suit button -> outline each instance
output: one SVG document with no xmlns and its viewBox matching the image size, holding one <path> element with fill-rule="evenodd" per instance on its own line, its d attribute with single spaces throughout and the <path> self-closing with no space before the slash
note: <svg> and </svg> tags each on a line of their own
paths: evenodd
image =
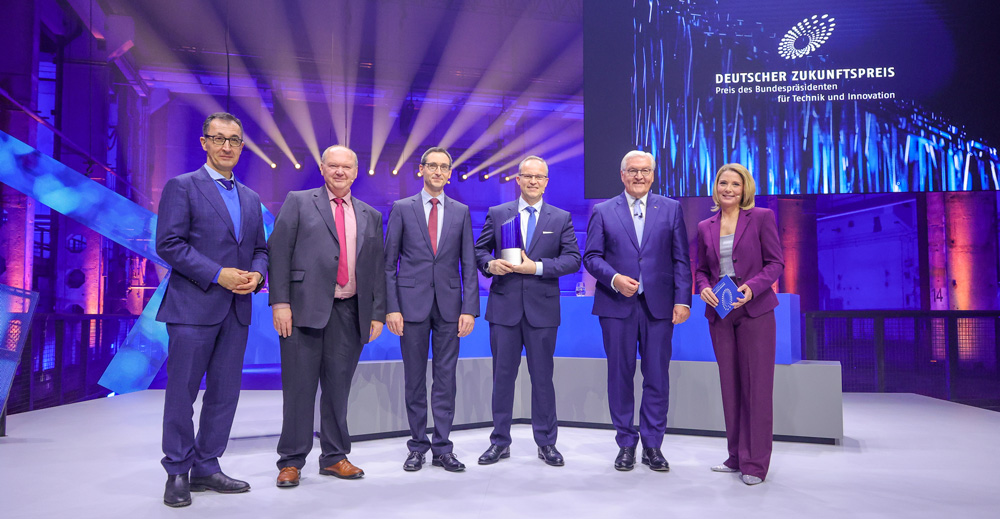
<svg viewBox="0 0 1000 519">
<path fill-rule="evenodd" d="M 432 282 L 430 285 L 430 287 L 434 287 L 434 283 Z"/>
<path fill-rule="evenodd" d="M 734 264 L 738 262 L 738 260 L 734 258 L 733 260 L 732 260 Z"/>
</svg>

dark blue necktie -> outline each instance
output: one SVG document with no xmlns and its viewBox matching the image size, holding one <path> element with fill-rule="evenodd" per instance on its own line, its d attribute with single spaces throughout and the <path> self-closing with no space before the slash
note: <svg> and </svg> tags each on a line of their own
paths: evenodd
<svg viewBox="0 0 1000 519">
<path fill-rule="evenodd" d="M 221 184 L 226 190 L 232 190 L 234 186 L 234 181 L 232 180 L 221 179 L 217 179 L 215 180 Z"/>
<path fill-rule="evenodd" d="M 524 245 L 527 250 L 531 243 L 532 237 L 536 227 L 535 207 L 528 206 L 525 210 L 529 212 L 529 217 L 527 222 L 526 233 L 526 241 Z"/>
</svg>

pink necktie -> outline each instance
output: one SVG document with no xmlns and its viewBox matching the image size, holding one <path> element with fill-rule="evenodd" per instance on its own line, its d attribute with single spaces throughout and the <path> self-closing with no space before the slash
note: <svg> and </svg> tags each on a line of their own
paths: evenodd
<svg viewBox="0 0 1000 519">
<path fill-rule="evenodd" d="M 346 286 L 349 281 L 348 260 L 348 251 L 346 242 L 345 217 L 345 211 L 343 206 L 344 200 L 340 198 L 335 198 L 334 201 L 337 205 L 336 212 L 336 230 L 340 249 L 337 274 L 337 285 L 342 287 Z"/>
<path fill-rule="evenodd" d="M 436 256 L 437 250 L 437 220 L 438 214 L 437 205 L 440 201 L 435 198 L 431 198 L 430 201 L 432 205 L 428 219 L 428 229 L 433 252 Z"/>
</svg>

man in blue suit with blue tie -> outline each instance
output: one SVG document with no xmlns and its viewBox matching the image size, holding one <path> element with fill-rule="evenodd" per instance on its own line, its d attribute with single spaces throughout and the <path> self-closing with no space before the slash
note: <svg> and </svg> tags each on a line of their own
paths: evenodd
<svg viewBox="0 0 1000 519">
<path fill-rule="evenodd" d="M 191 504 L 190 492 L 210 490 L 222 493 L 248 492 L 250 484 L 229 477 L 222 472 L 218 460 L 225 450 L 239 398 L 243 361 L 252 311 L 251 294 L 261 288 L 269 264 L 259 195 L 234 179 L 233 170 L 243 148 L 243 127 L 235 116 L 222 112 L 210 115 L 203 124 L 200 142 L 207 155 L 206 164 L 198 170 L 172 178 L 165 185 L 160 199 L 156 231 L 156 251 L 172 268 L 156 320 L 166 323 L 169 340 L 162 443 L 164 456 L 161 462 L 168 474 L 163 503 L 176 508 Z M 206 383 L 197 437 L 192 419 L 194 404 L 203 376 Z"/>
<path fill-rule="evenodd" d="M 608 364 L 608 391 L 610 412 L 620 450 L 614 464 L 616 470 L 625 471 L 634 468 L 637 443 L 643 445 L 641 462 L 655 471 L 667 472 L 670 466 L 661 451 L 667 416 L 669 388 L 668 374 L 673 326 L 684 322 L 690 315 L 692 276 L 688 251 L 688 240 L 680 204 L 672 199 L 649 193 L 655 177 L 654 157 L 645 151 L 631 151 L 622 159 L 620 173 L 626 192 L 595 206 L 588 227 L 584 261 L 587 270 L 597 281 L 593 311 L 599 317 Z M 643 380 L 638 433 L 634 427 L 634 379 L 637 349 L 641 359 Z"/>
<path fill-rule="evenodd" d="M 531 420 L 539 458 L 551 466 L 564 466 L 563 456 L 556 448 L 557 424 L 553 375 L 555 345 L 560 318 L 559 277 L 579 271 L 581 259 L 570 213 L 541 201 L 548 182 L 548 166 L 542 158 L 530 155 L 519 163 L 517 181 L 521 194 L 518 200 L 492 207 L 488 211 L 482 232 L 476 243 L 477 265 L 492 280 L 485 318 L 490 324 L 490 341 L 493 360 L 492 412 L 494 425 L 490 446 L 477 461 L 483 466 L 510 457 L 511 427 L 516 379 L 520 364 L 522 347 L 526 352 L 528 369 L 531 380 Z M 503 225 L 519 216 L 518 226 L 524 248 L 521 252 L 522 261 L 517 266 L 500 257 L 503 247 Z"/>
<path fill-rule="evenodd" d="M 447 196 L 442 192 L 451 175 L 452 158 L 445 148 L 432 147 L 422 155 L 419 172 L 425 184 L 419 194 L 394 202 L 388 219 L 385 247 L 386 325 L 392 333 L 399 335 L 404 372 L 404 392 L 411 438 L 407 444 L 409 453 L 403 467 L 407 471 L 421 470 L 427 450 L 433 452 L 432 464 L 452 473 L 466 469 L 453 452 L 453 445 L 449 437 L 454 418 L 459 339 L 471 333 L 479 308 L 478 279 L 469 207 Z M 427 399 L 426 376 L 429 335 L 433 356 L 433 379 L 431 393 L 431 409 L 434 421 L 433 438 L 427 438 Z"/>
</svg>

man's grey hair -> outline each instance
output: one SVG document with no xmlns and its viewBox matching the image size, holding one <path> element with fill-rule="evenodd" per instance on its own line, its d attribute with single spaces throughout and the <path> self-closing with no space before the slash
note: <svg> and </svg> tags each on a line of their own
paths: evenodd
<svg viewBox="0 0 1000 519">
<path fill-rule="evenodd" d="M 651 162 L 651 166 L 655 171 L 655 159 L 651 153 L 639 150 L 635 150 L 628 152 L 622 159 L 620 168 L 623 172 L 626 168 L 626 164 L 629 159 L 642 156 L 649 158 Z"/>
<path fill-rule="evenodd" d="M 518 174 L 521 173 L 525 164 L 530 161 L 537 161 L 541 163 L 547 176 L 548 173 L 548 166 L 545 160 L 538 156 L 532 155 L 523 159 L 518 165 Z"/>
<path fill-rule="evenodd" d="M 325 163 L 325 157 L 327 153 L 333 150 L 338 149 L 342 149 L 346 150 L 350 152 L 354 158 L 354 165 L 357 170 L 359 164 L 358 157 L 356 153 L 351 149 L 346 146 L 342 145 L 332 145 L 325 149 L 321 156 L 321 161 Z"/>
</svg>

